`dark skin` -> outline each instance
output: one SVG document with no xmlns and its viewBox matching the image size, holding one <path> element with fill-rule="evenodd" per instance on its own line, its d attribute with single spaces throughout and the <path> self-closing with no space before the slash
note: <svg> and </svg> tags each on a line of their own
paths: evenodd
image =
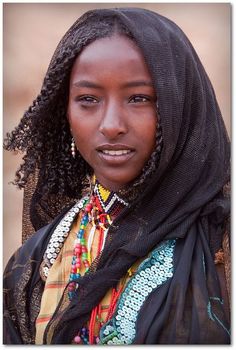
<svg viewBox="0 0 236 350">
<path fill-rule="evenodd" d="M 77 149 L 85 160 L 89 163 L 100 183 L 106 188 L 113 191 L 118 191 L 138 177 L 154 149 L 157 119 L 156 110 L 156 95 L 148 69 L 140 50 L 130 39 L 122 36 L 113 36 L 106 38 L 100 39 L 88 45 L 76 59 L 71 72 L 68 109 L 68 118 Z"/>
</svg>

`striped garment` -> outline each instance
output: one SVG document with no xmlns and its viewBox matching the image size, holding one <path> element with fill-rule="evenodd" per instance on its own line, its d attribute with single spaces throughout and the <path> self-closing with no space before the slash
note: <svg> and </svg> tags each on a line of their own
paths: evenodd
<svg viewBox="0 0 236 350">
<path fill-rule="evenodd" d="M 35 343 L 38 345 L 43 344 L 43 336 L 45 329 L 55 310 L 63 294 L 64 289 L 68 282 L 70 275 L 74 244 L 76 238 L 76 234 L 79 229 L 81 218 L 81 213 L 80 213 L 72 226 L 69 234 L 60 252 L 50 270 L 46 281 L 41 303 L 40 311 L 36 321 L 36 336 Z M 105 321 L 110 303 L 111 297 L 111 290 L 110 290 L 103 299 L 101 303 L 102 313 L 102 320 Z M 96 230 L 92 244 L 91 251 L 91 257 L 92 261 L 96 258 L 98 250 L 99 232 L 100 231 Z M 85 239 L 87 240 L 89 232 L 92 228 L 92 224 L 88 224 L 85 231 Z M 119 284 L 127 284 L 130 274 L 127 275 Z M 98 323 L 95 329 L 95 334 L 98 335 Z M 84 266 L 81 270 L 81 274 L 83 275 L 85 271 Z"/>
</svg>

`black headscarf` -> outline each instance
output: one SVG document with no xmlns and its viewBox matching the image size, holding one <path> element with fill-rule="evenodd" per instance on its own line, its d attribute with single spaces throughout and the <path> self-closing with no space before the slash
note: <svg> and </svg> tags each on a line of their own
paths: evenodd
<svg viewBox="0 0 236 350">
<path fill-rule="evenodd" d="M 70 343 L 77 332 L 89 318 L 92 310 L 107 292 L 109 288 L 113 287 L 139 257 L 144 257 L 163 240 L 177 238 L 174 273 L 173 278 L 152 294 L 145 303 L 137 320 L 135 343 L 163 343 L 167 344 L 190 343 L 208 344 L 229 342 L 228 327 L 222 307 L 220 290 L 213 258 L 215 252 L 221 245 L 225 219 L 229 214 L 229 200 L 224 196 L 223 187 L 229 180 L 230 145 L 222 118 L 211 83 L 196 53 L 188 39 L 178 26 L 166 18 L 148 10 L 131 8 L 92 10 L 81 17 L 81 23 L 92 17 L 101 22 L 107 17 L 117 19 L 131 32 L 134 39 L 142 51 L 152 77 L 157 96 L 162 129 L 163 147 L 158 167 L 146 187 L 130 207 L 123 212 L 114 222 L 109 231 L 110 239 L 106 244 L 96 270 L 80 279 L 77 295 L 64 312 L 60 315 L 60 306 L 46 329 L 45 342 L 53 335 L 52 343 Z"/>
</svg>

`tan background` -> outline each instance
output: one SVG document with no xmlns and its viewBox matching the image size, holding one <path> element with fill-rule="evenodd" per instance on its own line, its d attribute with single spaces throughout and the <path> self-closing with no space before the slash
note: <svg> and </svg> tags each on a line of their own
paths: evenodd
<svg viewBox="0 0 236 350">
<path fill-rule="evenodd" d="M 100 4 L 102 3 L 70 4 L 61 3 L 53 4 L 9 4 L 4 4 L 3 22 L 4 28 L 4 70 L 3 74 L 4 82 L 4 106 L 3 113 L 4 119 L 3 130 L 4 134 L 16 125 L 25 111 L 39 92 L 48 64 L 57 44 L 65 32 L 78 17 L 87 10 L 100 7 L 114 7 L 118 6 L 133 7 L 141 7 L 153 10 L 171 19 L 179 25 L 188 36 L 199 55 L 214 86 L 218 100 L 228 131 L 230 131 L 231 86 L 230 79 L 230 64 L 231 4 L 207 3 L 178 3 L 172 4 L 162 3 Z M 4 151 L 3 210 L 3 227 L 4 233 L 3 238 L 4 266 L 10 256 L 21 243 L 21 230 L 22 192 L 9 183 L 14 177 L 14 173 L 20 162 L 20 156 L 10 154 Z"/>
</svg>

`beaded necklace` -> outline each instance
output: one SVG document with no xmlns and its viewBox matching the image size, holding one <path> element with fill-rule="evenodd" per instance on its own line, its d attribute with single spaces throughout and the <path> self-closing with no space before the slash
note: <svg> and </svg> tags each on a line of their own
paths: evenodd
<svg viewBox="0 0 236 350">
<path fill-rule="evenodd" d="M 80 225 L 75 242 L 70 276 L 68 290 L 69 299 L 71 300 L 75 294 L 78 284 L 78 280 L 81 276 L 81 270 L 83 266 L 85 270 L 85 274 L 88 273 L 91 262 L 91 248 L 95 233 L 97 230 L 99 233 L 99 239 L 97 257 L 100 254 L 104 247 L 108 230 L 112 222 L 112 217 L 116 217 L 123 208 L 129 204 L 122 199 L 117 194 L 106 189 L 94 178 L 94 188 L 89 201 L 84 201 L 81 210 L 82 213 Z M 91 344 L 98 343 L 99 339 L 94 334 L 95 325 L 98 321 L 99 330 L 103 325 L 101 314 L 101 306 L 99 303 L 92 311 L 88 330 L 85 326 L 80 330 L 74 340 L 75 343 L 80 344 Z M 117 290 L 113 287 L 111 299 L 108 311 L 106 321 L 107 322 L 113 314 L 117 301 L 122 289 Z M 92 228 L 89 233 L 88 240 L 85 239 L 85 230 L 89 222 L 92 224 Z"/>
</svg>

